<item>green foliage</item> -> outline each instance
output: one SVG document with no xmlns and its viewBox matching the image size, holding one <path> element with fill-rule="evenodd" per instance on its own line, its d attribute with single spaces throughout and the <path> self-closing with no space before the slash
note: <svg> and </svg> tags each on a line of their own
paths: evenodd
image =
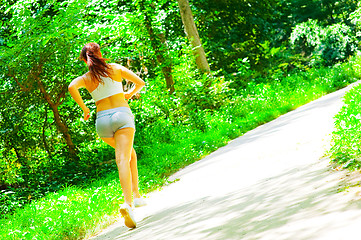
<svg viewBox="0 0 361 240">
<path fill-rule="evenodd" d="M 224 70 L 229 73 L 237 70 L 232 68 L 232 64 L 238 59 L 248 58 L 253 67 L 264 64 L 264 58 L 260 44 L 264 41 L 269 39 L 272 31 L 272 22 L 275 17 L 273 13 L 277 1 L 252 0 L 242 4 L 235 0 L 227 1 L 221 1 L 215 0 L 209 1 L 203 0 L 201 1 L 193 1 L 191 5 L 200 36 L 206 38 L 203 41 L 206 50 L 209 51 L 209 57 L 212 61 L 212 66 L 214 70 Z"/>
<path fill-rule="evenodd" d="M 332 136 L 332 147 L 330 151 L 332 161 L 335 165 L 335 167 L 339 167 L 346 168 L 352 170 L 359 170 L 361 167 L 361 151 L 360 153 L 361 145 L 360 143 L 361 135 L 360 129 L 361 125 L 361 116 L 360 114 L 361 110 L 360 106 L 361 100 L 361 86 L 357 85 L 348 92 L 346 94 L 344 97 L 344 105 L 341 109 L 339 113 L 335 117 L 335 130 Z M 360 61 L 358 61 L 356 66 L 360 69 Z"/>
<path fill-rule="evenodd" d="M 349 18 L 351 21 L 351 23 L 359 27 L 360 27 L 361 23 L 361 9 L 360 7 L 355 10 L 357 11 L 352 12 L 349 17 Z"/>
<path fill-rule="evenodd" d="M 301 23 L 297 25 L 294 29 L 291 34 L 290 39 L 291 44 L 302 51 L 304 51 L 304 54 L 309 55 L 321 44 L 322 34 L 321 35 L 322 29 L 319 25 L 317 20 L 313 20 L 311 19 L 306 22 Z"/>
<path fill-rule="evenodd" d="M 89 232 L 88 228 L 94 227 L 94 225 L 101 222 L 115 220 L 114 215 L 121 199 L 119 196 L 120 187 L 117 181 L 108 179 L 105 181 L 100 181 L 95 184 L 92 184 L 85 189 L 74 187 L 65 187 L 60 191 L 56 193 L 48 195 L 46 199 L 42 199 L 15 212 L 14 216 L 21 214 L 20 218 L 1 219 L 2 226 L 6 225 L 7 231 L 6 239 L 81 239 L 85 234 Z"/>
<path fill-rule="evenodd" d="M 349 19 L 354 26 L 356 34 L 357 39 L 359 40 L 361 36 L 361 8 L 359 3 L 359 7 L 356 10 L 350 14 Z M 360 43 L 358 41 L 358 47 L 360 47 Z"/>
<path fill-rule="evenodd" d="M 345 95 L 344 102 L 345 104 L 335 118 L 336 119 L 335 123 L 336 129 L 333 134 L 333 146 L 331 150 L 332 155 L 332 161 L 338 166 L 352 170 L 360 169 L 361 167 L 360 154 L 361 156 L 360 147 L 360 143 L 359 139 L 361 138 L 360 127 L 361 123 L 360 122 L 361 118 L 360 113 L 360 104 L 361 98 L 360 93 L 360 85 L 351 90 Z"/>
<path fill-rule="evenodd" d="M 328 66 L 347 59 L 350 56 L 354 54 L 357 48 L 355 34 L 349 26 L 343 23 L 339 23 L 322 27 L 317 20 L 308 20 L 308 21 L 297 25 L 291 34 L 290 41 L 294 48 L 303 55 L 310 56 L 311 60 L 311 65 L 319 64 L 321 62 Z"/>
<path fill-rule="evenodd" d="M 350 27 L 345 24 L 336 24 L 327 27 L 324 31 L 323 36 L 324 36 L 320 45 L 318 46 L 320 50 L 322 59 L 326 62 L 326 65 L 330 65 L 335 63 L 346 59 L 350 56 L 354 54 L 356 49 L 356 40 L 352 32 Z"/>
<path fill-rule="evenodd" d="M 10 205 L 8 195 L 1 198 L 1 213 L 12 211 L 16 207 L 21 206 L 50 192 L 56 191 L 65 184 L 77 184 L 88 181 L 90 176 L 95 177 L 110 169 L 106 167 L 101 169 L 97 168 L 98 164 L 108 160 L 114 154 L 105 148 L 105 144 L 94 141 L 95 136 L 94 125 L 87 127 L 78 117 L 80 112 L 75 103 L 66 95 L 68 83 L 85 70 L 76 59 L 79 51 L 85 42 L 92 40 L 101 42 L 99 32 L 106 33 L 112 25 L 107 24 L 108 20 L 100 21 L 89 15 L 101 10 L 93 5 L 88 5 L 88 1 L 67 1 L 60 2 L 50 1 L 35 3 L 29 1 L 18 1 L 14 4 L 8 5 L 6 11 L 11 17 L 0 33 L 6 40 L 2 46 L 0 55 L 1 67 L 1 103 L 0 118 L 1 136 L 0 145 L 1 149 L 0 168 L 2 172 L 0 176 L 0 186 L 5 192 L 12 191 Z M 76 159 L 70 157 L 68 149 L 72 146 L 66 140 L 66 134 L 71 135 L 73 143 L 78 146 Z M 92 139 L 92 143 L 87 146 L 82 146 L 83 142 Z M 101 154 L 94 156 L 102 148 Z M 93 31 L 85 31 L 91 27 Z"/>
<path fill-rule="evenodd" d="M 307 4 L 302 0 L 250 1 L 240 5 L 238 1 L 201 0 L 203 1 L 191 1 L 192 9 L 200 35 L 205 43 L 205 48 L 208 53 L 213 65 L 213 70 L 223 70 L 228 73 L 237 72 L 236 66 L 231 66 L 239 59 L 248 58 L 253 69 L 262 72 L 266 66 L 274 64 L 271 52 L 265 52 L 262 45 L 267 42 L 270 42 L 270 49 L 285 46 L 289 48 L 288 40 L 293 29 L 299 24 L 305 22 L 309 19 L 317 20 L 320 26 L 326 26 L 341 23 L 345 24 L 350 27 L 353 27 L 348 18 L 351 13 L 356 10 L 358 1 L 354 0 L 350 0 L 341 2 L 337 0 L 322 1 L 314 0 L 307 1 Z M 287 57 L 282 61 L 288 61 Z"/>
<path fill-rule="evenodd" d="M 178 60 L 179 51 L 168 51 L 181 67 L 174 71 L 174 76 L 178 77 L 177 93 L 172 96 L 166 94 L 164 98 L 150 97 L 164 95 L 159 93 L 166 90 L 160 70 L 154 62 L 155 54 L 148 51 L 150 44 L 146 40 L 148 36 L 141 19 L 134 16 L 141 14 L 140 9 L 120 5 L 116 2 L 88 1 L 65 1 L 61 3 L 51 0 L 40 3 L 32 3 L 28 1 L 17 1 L 16 4 L 7 6 L 7 11 L 10 15 L 7 27 L 12 36 L 6 36 L 6 42 L 1 48 L 2 72 L 2 103 L 0 123 L 2 137 L 0 143 L 2 151 L 0 185 L 6 191 L 13 191 L 11 202 L 7 196 L 2 199 L 2 213 L 10 212 L 19 207 L 50 192 L 58 191 L 64 184 L 82 184 L 110 170 L 114 170 L 114 165 L 107 166 L 103 164 L 113 158 L 113 150 L 100 141 L 94 129 L 95 113 L 92 117 L 89 125 L 79 119 L 80 111 L 76 104 L 66 93 L 69 82 L 86 70 L 76 58 L 79 51 L 85 42 L 94 41 L 104 45 L 103 53 L 115 61 L 120 62 L 144 76 L 153 76 L 148 95 L 150 100 L 138 109 L 135 103 L 134 109 L 139 118 L 137 124 L 139 131 L 154 133 L 162 131 L 162 127 L 150 129 L 153 122 L 166 125 L 170 121 L 181 122 L 191 116 L 195 117 L 198 110 L 219 108 L 229 94 L 228 83 L 221 77 L 210 78 L 197 74 L 193 69 L 193 58 L 187 53 L 191 50 L 184 46 L 184 59 Z M 164 18 L 158 18 L 154 15 L 149 15 L 153 20 L 152 24 L 157 28 L 165 30 L 163 23 Z M 71 137 L 72 142 L 76 147 L 76 157 L 69 158 L 70 147 L 66 134 Z M 83 92 L 86 103 L 94 111 L 94 104 L 89 95 Z M 160 13 L 164 6 L 159 3 L 156 8 Z M 13 106 L 8 107 L 7 102 L 12 96 Z M 179 46 L 180 42 L 173 42 L 174 46 Z M 193 106 L 187 106 L 191 99 Z M 120 56 L 129 56 L 128 60 Z M 38 91 L 42 85 L 44 91 Z M 185 71 L 190 74 L 185 78 Z M 120 15 L 119 10 L 125 10 Z M 164 135 L 164 140 L 170 137 Z M 1 36 L 7 35 L 2 31 Z"/>
<path fill-rule="evenodd" d="M 360 86 L 356 86 L 345 95 L 344 102 L 345 104 L 335 118 L 336 119 L 335 123 L 336 129 L 333 133 L 333 146 L 331 150 L 332 156 L 332 161 L 338 166 L 352 170 L 356 170 L 361 168 L 361 163 L 360 158 L 361 154 L 360 149 L 360 143 L 359 139 L 361 138 L 360 128 L 361 124 L 360 122 L 361 118 L 360 113 L 360 103 L 361 99 L 360 90 Z"/>
</svg>

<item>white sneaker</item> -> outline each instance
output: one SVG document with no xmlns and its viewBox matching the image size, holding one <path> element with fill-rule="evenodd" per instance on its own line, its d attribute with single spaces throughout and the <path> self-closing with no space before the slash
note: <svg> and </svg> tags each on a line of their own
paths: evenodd
<svg viewBox="0 0 361 240">
<path fill-rule="evenodd" d="M 128 228 L 134 228 L 136 227 L 136 223 L 132 208 L 126 203 L 125 203 L 120 206 L 120 212 L 124 218 L 125 224 Z"/>
<path fill-rule="evenodd" d="M 135 208 L 140 207 L 147 205 L 143 198 L 134 198 L 134 207 L 137 207 Z"/>
</svg>

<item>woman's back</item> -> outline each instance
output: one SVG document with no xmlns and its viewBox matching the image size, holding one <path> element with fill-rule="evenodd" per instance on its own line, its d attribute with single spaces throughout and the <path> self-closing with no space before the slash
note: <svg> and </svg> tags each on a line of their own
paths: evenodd
<svg viewBox="0 0 361 240">
<path fill-rule="evenodd" d="M 105 81 L 114 81 L 114 84 L 109 84 L 110 86 L 105 87 L 112 88 L 122 88 L 120 89 L 102 89 L 103 92 L 108 90 L 112 93 L 116 92 L 116 94 L 108 96 L 99 100 L 95 99 L 97 108 L 97 112 L 114 108 L 121 107 L 129 107 L 124 95 L 121 82 L 123 81 L 121 66 L 117 64 L 109 64 L 111 71 L 110 79 L 105 79 Z M 99 96 L 105 93 L 95 94 L 102 86 L 101 85 L 102 83 L 92 81 L 90 73 L 89 72 L 84 75 L 84 82 L 85 80 L 87 90 L 94 96 Z M 121 84 L 115 84 L 119 82 Z"/>
</svg>

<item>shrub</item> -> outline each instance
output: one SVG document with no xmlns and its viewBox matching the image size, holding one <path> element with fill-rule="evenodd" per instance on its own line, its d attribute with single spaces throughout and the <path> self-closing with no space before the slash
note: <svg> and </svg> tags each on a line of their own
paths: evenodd
<svg viewBox="0 0 361 240">
<path fill-rule="evenodd" d="M 305 55 L 311 55 L 315 50 L 321 43 L 322 35 L 322 27 L 320 26 L 319 25 L 317 20 L 313 20 L 311 19 L 306 22 L 301 23 L 297 25 L 296 26 L 293 30 L 290 37 L 290 43 L 299 51 L 303 51 Z"/>
<path fill-rule="evenodd" d="M 317 20 L 308 20 L 308 21 L 297 25 L 291 33 L 290 41 L 296 51 L 300 52 L 304 55 L 311 57 L 310 65 L 314 65 L 323 64 L 327 66 L 330 66 L 338 62 L 346 60 L 350 56 L 355 53 L 357 46 L 356 35 L 348 25 L 341 23 L 339 23 L 323 27 L 318 24 Z"/>
<path fill-rule="evenodd" d="M 326 27 L 323 31 L 321 43 L 318 46 L 318 52 L 320 52 L 321 58 L 325 61 L 326 65 L 331 65 L 337 62 L 342 61 L 346 59 L 354 53 L 356 49 L 356 40 L 352 32 L 350 27 L 345 24 L 335 24 Z"/>
</svg>

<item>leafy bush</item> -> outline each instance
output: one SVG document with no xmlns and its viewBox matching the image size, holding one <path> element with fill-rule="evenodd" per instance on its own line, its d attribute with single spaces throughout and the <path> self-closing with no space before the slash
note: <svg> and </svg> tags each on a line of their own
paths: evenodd
<svg viewBox="0 0 361 240">
<path fill-rule="evenodd" d="M 352 32 L 350 27 L 345 24 L 334 24 L 325 28 L 322 34 L 323 35 L 321 43 L 318 47 L 318 50 L 321 54 L 322 59 L 326 62 L 326 65 L 331 65 L 335 63 L 346 59 L 354 53 L 356 49 L 356 40 Z"/>
<path fill-rule="evenodd" d="M 308 21 L 297 25 L 294 29 L 291 35 L 290 40 L 291 43 L 296 50 L 304 55 L 309 56 L 313 59 L 310 63 L 313 65 L 322 64 L 329 66 L 341 61 L 345 60 L 355 52 L 357 48 L 356 39 L 356 35 L 349 26 L 343 23 L 339 23 L 323 27 L 319 25 L 317 20 L 308 20 Z"/>
<path fill-rule="evenodd" d="M 164 184 L 168 175 L 193 162 L 249 130 L 326 93 L 344 86 L 353 81 L 357 75 L 351 65 L 342 64 L 332 68 L 313 69 L 306 72 L 288 72 L 298 62 L 282 52 L 287 46 L 280 48 L 265 39 L 266 35 L 257 27 L 262 19 L 259 15 L 254 22 L 254 15 L 247 9 L 251 6 L 240 6 L 254 24 L 248 30 L 247 39 L 243 41 L 237 31 L 217 28 L 230 34 L 231 38 L 205 43 L 213 45 L 211 57 L 214 68 L 220 70 L 211 77 L 199 74 L 194 68 L 189 48 L 182 46 L 183 40 L 170 28 L 176 21 L 167 18 L 165 8 L 170 7 L 174 18 L 179 13 L 176 2 L 150 4 L 146 12 L 153 21 L 157 36 L 165 35 L 169 52 L 162 48 L 162 54 L 171 56 L 166 61 L 172 68 L 176 91 L 173 95 L 169 95 L 157 60 L 143 20 L 146 14 L 130 1 L 40 1 L 36 3 L 26 0 L 18 0 L 15 4 L 5 3 L 6 13 L 1 31 L 0 77 L 1 81 L 0 108 L 0 155 L 0 202 L 1 220 L 0 238 L 29 239 L 71 239 L 84 237 L 86 229 L 96 225 L 107 214 L 114 214 L 121 199 L 115 164 L 108 161 L 114 157 L 114 150 L 101 141 L 97 136 L 94 129 L 95 113 L 88 124 L 81 120 L 81 111 L 66 93 L 68 83 L 86 68 L 76 61 L 75 57 L 85 41 L 96 41 L 104 46 L 104 53 L 117 62 L 129 62 L 123 56 L 136 59 L 134 66 L 147 77 L 147 89 L 139 101 L 132 101 L 131 106 L 136 118 L 137 132 L 134 146 L 139 156 L 140 187 L 143 193 Z M 54 124 L 56 112 L 68 128 L 74 144 L 67 143 L 63 135 L 68 132 Z M 306 42 L 310 40 L 309 47 L 314 48 L 320 45 L 317 35 L 310 37 L 306 30 L 302 30 Z M 275 67 L 277 71 L 269 70 L 263 63 L 274 63 L 270 56 L 281 55 Z M 337 45 L 337 32 L 331 34 L 328 44 L 340 49 L 345 45 Z M 240 19 L 222 10 L 228 18 L 247 26 L 248 20 Z M 77 158 L 70 158 L 67 146 L 76 146 Z M 216 12 L 212 21 L 224 25 L 223 21 Z M 87 105 L 93 105 L 89 95 L 84 94 Z M 258 72 L 251 69 L 251 65 L 266 69 Z M 37 90 L 42 83 L 46 88 L 42 93 Z M 291 59 L 291 63 L 283 63 L 284 59 Z M 183 27 L 177 22 L 183 36 Z M 9 99 L 14 103 L 9 107 Z M 109 205 L 101 204 L 109 200 Z M 274 9 L 268 4 L 268 10 Z M 223 48 L 226 41 L 227 49 Z"/>
<path fill-rule="evenodd" d="M 360 33 L 361 27 L 361 7 L 359 2 L 359 5 L 360 7 L 350 14 L 349 19 L 351 22 L 351 23 L 355 25 L 357 30 L 356 35 L 357 37 L 361 37 L 361 31 Z"/>
<path fill-rule="evenodd" d="M 299 50 L 304 51 L 304 54 L 308 55 L 312 54 L 321 43 L 322 35 L 322 29 L 319 25 L 317 20 L 313 20 L 311 19 L 306 22 L 301 23 L 297 25 L 296 26 L 293 30 L 290 37 L 290 42 L 295 48 Z"/>
</svg>

